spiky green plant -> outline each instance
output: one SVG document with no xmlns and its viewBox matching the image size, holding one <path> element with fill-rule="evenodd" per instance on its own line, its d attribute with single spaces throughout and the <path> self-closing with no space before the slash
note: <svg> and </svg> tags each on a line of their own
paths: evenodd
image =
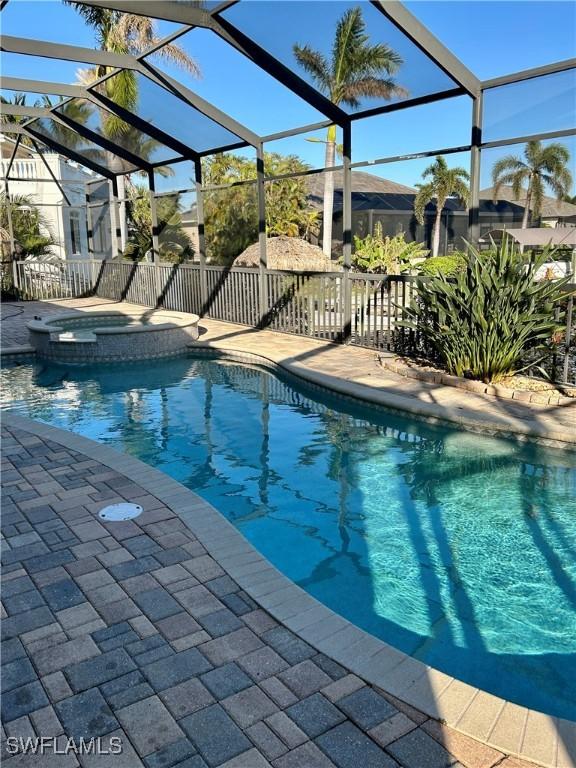
<svg viewBox="0 0 576 768">
<path fill-rule="evenodd" d="M 426 257 L 429 251 L 423 247 L 423 243 L 411 242 L 405 242 L 405 235 L 401 233 L 393 237 L 388 236 L 384 237 L 381 223 L 377 222 L 373 234 L 369 234 L 362 238 L 354 235 L 354 253 L 352 257 L 352 264 L 358 271 L 372 273 L 383 272 L 394 274 L 404 271 L 412 265 L 414 261 Z"/>
<path fill-rule="evenodd" d="M 540 215 L 545 188 L 549 187 L 559 201 L 565 198 L 570 191 L 572 184 L 572 176 L 567 166 L 570 160 L 570 153 L 567 147 L 557 142 L 545 146 L 539 141 L 530 141 L 525 145 L 523 158 L 508 154 L 495 163 L 492 170 L 493 190 L 494 201 L 496 201 L 502 185 L 511 185 L 514 200 L 524 199 L 524 210 L 522 228 L 527 228 L 531 210 L 536 220 Z"/>
<path fill-rule="evenodd" d="M 552 248 L 546 248 L 531 264 L 526 264 L 511 242 L 505 237 L 499 246 L 485 254 L 468 245 L 466 268 L 451 279 L 442 273 L 419 283 L 417 297 L 407 310 L 408 319 L 400 324 L 419 331 L 426 345 L 444 368 L 451 374 L 479 379 L 486 383 L 498 381 L 526 369 L 525 357 L 529 350 L 532 358 L 529 365 L 537 365 L 546 355 L 547 346 L 562 327 L 562 313 L 555 318 L 554 310 L 566 295 L 563 289 L 569 279 L 535 282 L 535 274 L 538 268 L 552 257 Z"/>
</svg>

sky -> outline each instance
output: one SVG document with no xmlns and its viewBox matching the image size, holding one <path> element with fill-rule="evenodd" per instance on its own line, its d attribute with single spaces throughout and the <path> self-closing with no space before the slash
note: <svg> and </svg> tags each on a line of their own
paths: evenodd
<svg viewBox="0 0 576 768">
<path fill-rule="evenodd" d="M 409 0 L 405 4 L 478 78 L 485 79 L 574 56 L 576 48 L 576 3 L 566 0 Z M 293 67 L 292 43 L 307 44 L 328 54 L 338 18 L 348 8 L 361 4 L 371 40 L 388 43 L 404 61 L 394 78 L 413 97 L 454 87 L 452 81 L 376 10 L 369 3 L 326 0 L 292 2 L 288 0 L 245 0 L 225 13 L 227 18 L 286 64 Z M 323 120 L 323 116 L 207 30 L 195 29 L 180 38 L 179 43 L 197 61 L 203 76 L 198 80 L 155 57 L 154 63 L 256 133 L 263 135 Z M 459 97 L 354 123 L 352 139 L 354 162 L 464 145 L 469 142 L 471 105 L 469 97 Z M 546 130 L 563 130 L 576 125 L 575 74 L 567 72 L 488 92 L 486 98 L 484 139 L 488 141 Z M 10 0 L 0 15 L 1 33 L 94 48 L 94 34 L 75 10 L 56 0 Z M 84 64 L 1 53 L 2 74 L 71 83 L 76 81 L 76 71 Z M 142 106 L 142 116 L 181 139 L 190 133 L 204 138 L 206 128 L 197 121 L 186 121 L 186 110 L 157 110 L 153 92 Z M 286 154 L 295 153 L 313 167 L 322 167 L 324 144 L 308 138 L 324 139 L 322 131 L 268 144 L 266 148 Z M 418 182 L 429 158 L 370 167 L 369 171 L 409 186 Z M 515 146 L 489 152 L 490 164 L 501 154 L 518 153 L 523 148 Z M 469 154 L 447 156 L 450 165 L 469 166 Z M 159 21 L 160 36 L 176 31 L 178 25 Z M 490 169 L 485 161 L 482 171 L 482 187 L 490 184 Z M 573 137 L 565 141 L 576 158 L 576 145 Z M 363 109 L 380 102 L 363 102 Z"/>
</svg>

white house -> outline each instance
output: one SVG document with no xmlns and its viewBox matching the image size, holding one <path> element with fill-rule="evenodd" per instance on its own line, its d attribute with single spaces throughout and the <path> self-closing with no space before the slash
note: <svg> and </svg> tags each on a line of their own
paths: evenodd
<svg viewBox="0 0 576 768">
<path fill-rule="evenodd" d="M 32 197 L 35 204 L 40 207 L 51 233 L 57 244 L 53 249 L 55 254 L 63 259 L 72 259 L 103 258 L 105 254 L 89 253 L 86 199 L 87 183 L 101 178 L 96 174 L 59 154 L 50 152 L 40 155 L 33 148 L 20 144 L 10 170 L 10 179 L 6 182 L 7 173 L 14 148 L 14 140 L 0 134 L 0 188 L 4 190 L 7 182 L 10 195 L 26 195 Z M 61 185 L 62 190 L 52 177 L 50 171 Z"/>
</svg>

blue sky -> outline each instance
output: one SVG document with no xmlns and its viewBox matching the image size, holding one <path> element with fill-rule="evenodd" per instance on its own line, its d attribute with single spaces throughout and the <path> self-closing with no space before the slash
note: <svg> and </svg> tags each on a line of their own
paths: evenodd
<svg viewBox="0 0 576 768">
<path fill-rule="evenodd" d="M 573 56 L 576 49 L 576 4 L 566 1 L 512 0 L 408 0 L 405 5 L 480 78 L 484 79 Z M 261 135 L 321 120 L 322 116 L 207 30 L 194 30 L 180 39 L 182 46 L 198 61 L 203 77 L 197 81 L 158 61 L 154 61 L 194 90 Z M 390 114 L 355 124 L 353 135 L 354 161 L 359 161 L 465 144 L 469 141 L 470 99 L 460 98 Z M 345 9 L 361 3 L 324 1 L 316 2 L 261 2 L 246 0 L 226 13 L 230 20 L 289 65 L 293 62 L 292 42 L 305 43 L 328 53 L 335 23 Z M 538 81 L 529 81 L 511 89 L 490 92 L 486 105 L 486 139 L 574 127 L 576 111 L 574 73 L 566 73 Z M 94 34 L 73 9 L 53 0 L 11 0 L 0 15 L 1 33 L 94 47 Z M 395 78 L 413 97 L 452 87 L 451 81 L 371 6 L 361 2 L 372 39 L 388 43 L 405 61 Z M 76 70 L 83 64 L 2 54 L 3 74 L 74 83 Z M 285 153 L 296 153 L 314 167 L 323 165 L 323 144 L 309 142 L 303 135 L 267 147 Z M 410 186 L 417 182 L 428 160 L 414 160 L 400 164 L 372 166 L 370 171 Z M 450 163 L 466 166 L 470 162 L 467 154 L 448 157 Z M 178 25 L 159 22 L 159 34 L 171 33 Z M 483 170 L 484 186 L 490 181 L 487 162 Z M 567 140 L 568 145 L 576 151 L 573 140 Z M 490 161 L 499 151 L 490 151 Z M 522 148 L 506 148 L 506 153 Z"/>
</svg>

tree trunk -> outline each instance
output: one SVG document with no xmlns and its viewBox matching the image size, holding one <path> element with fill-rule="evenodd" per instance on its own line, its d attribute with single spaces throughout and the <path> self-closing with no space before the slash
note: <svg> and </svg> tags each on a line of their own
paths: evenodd
<svg viewBox="0 0 576 768">
<path fill-rule="evenodd" d="M 120 174 L 117 178 L 119 205 L 119 216 L 120 238 L 122 252 L 124 253 L 127 243 L 127 211 L 125 197 L 126 199 L 126 193 L 125 176 Z"/>
<path fill-rule="evenodd" d="M 433 232 L 432 255 L 433 257 L 438 256 L 440 243 L 440 233 L 441 223 L 442 209 L 438 201 L 437 206 L 437 212 L 436 214 Z"/>
<path fill-rule="evenodd" d="M 522 222 L 522 229 L 528 228 L 529 217 L 530 215 L 530 207 L 532 192 L 532 182 L 530 182 L 528 188 L 526 197 L 525 206 Z"/>
<path fill-rule="evenodd" d="M 323 223 L 323 242 L 322 240 L 323 253 L 329 258 L 331 257 L 332 247 L 333 207 L 334 203 L 334 181 L 333 172 L 325 172 L 324 178 Z M 333 167 L 335 160 L 336 138 L 336 127 L 331 125 L 328 130 L 325 157 L 325 167 Z"/>
</svg>

